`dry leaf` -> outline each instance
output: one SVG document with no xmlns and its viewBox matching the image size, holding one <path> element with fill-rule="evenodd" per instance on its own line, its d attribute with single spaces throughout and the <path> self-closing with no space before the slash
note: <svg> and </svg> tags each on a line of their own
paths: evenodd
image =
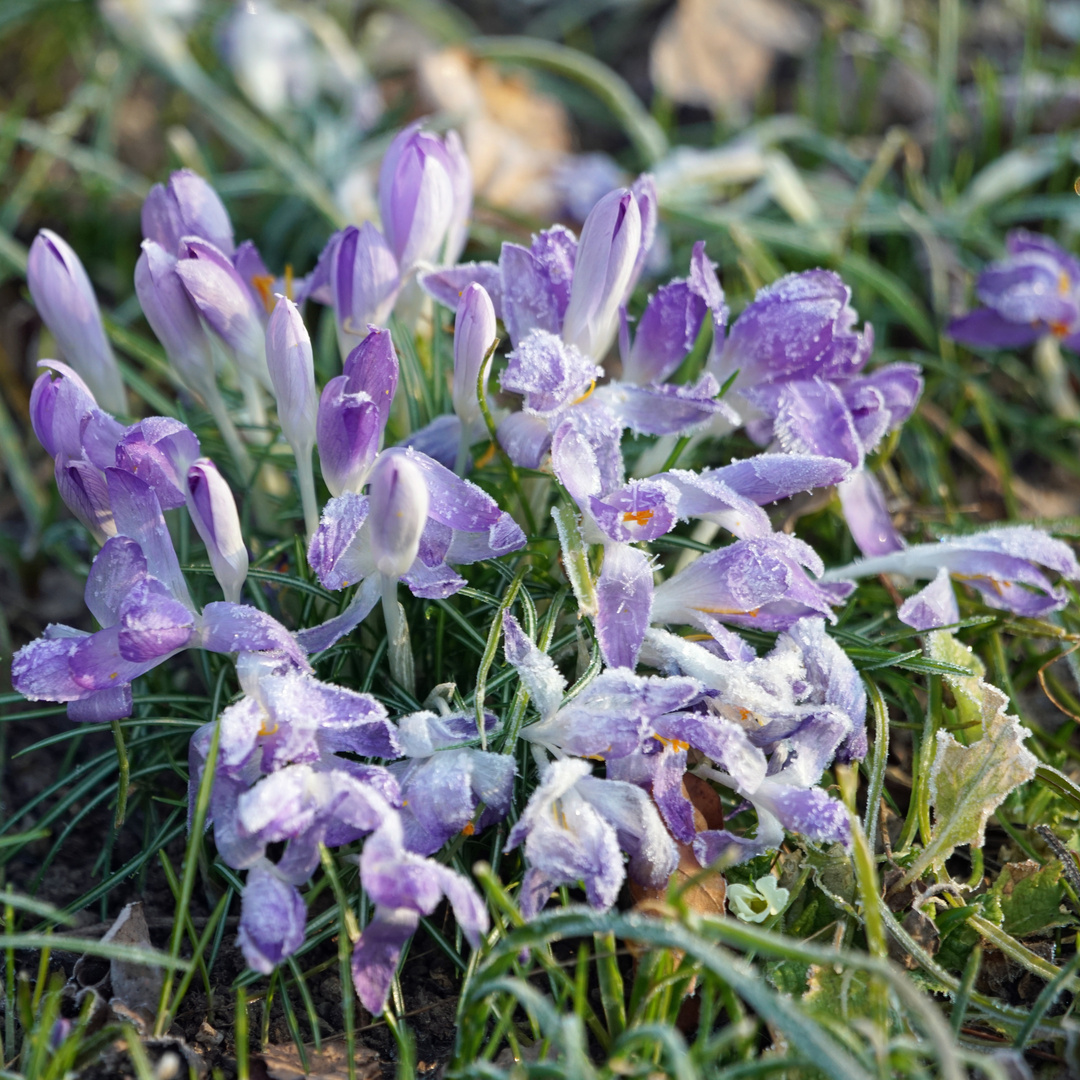
<svg viewBox="0 0 1080 1080">
<path fill-rule="evenodd" d="M 303 1080 L 307 1077 L 318 1077 L 324 1080 L 346 1080 L 349 1074 L 347 1045 L 344 1039 L 323 1040 L 321 1051 L 317 1053 L 313 1047 L 305 1046 L 307 1067 L 305 1071 L 295 1044 L 275 1045 L 267 1046 L 261 1055 L 266 1065 L 266 1073 L 270 1080 Z M 357 1080 L 377 1080 L 382 1074 L 378 1053 L 358 1043 L 356 1047 L 355 1074 Z"/>
<path fill-rule="evenodd" d="M 494 206 L 540 217 L 553 216 L 558 210 L 558 196 L 551 175 L 571 149 L 570 127 L 566 113 L 560 102 L 536 92 L 523 77 L 502 75 L 492 64 L 472 58 L 463 48 L 453 48 L 421 57 L 418 70 L 421 89 L 431 106 L 450 114 L 462 136 L 471 163 L 477 195 Z"/>
<path fill-rule="evenodd" d="M 653 43 L 650 60 L 651 78 L 659 90 L 676 102 L 705 107 L 717 113 L 736 117 L 747 109 L 768 80 L 775 53 L 799 54 L 811 45 L 813 29 L 808 16 L 785 0 L 681 0 L 667 17 Z"/>
</svg>

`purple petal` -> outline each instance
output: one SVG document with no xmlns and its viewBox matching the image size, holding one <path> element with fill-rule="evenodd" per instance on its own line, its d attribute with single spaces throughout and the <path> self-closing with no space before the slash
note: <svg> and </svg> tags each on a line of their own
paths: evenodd
<svg viewBox="0 0 1080 1080">
<path fill-rule="evenodd" d="M 893 525 L 884 500 L 884 494 L 876 479 L 865 466 L 854 472 L 837 487 L 845 519 L 859 548 L 865 556 L 881 555 L 904 548 L 904 542 Z"/>
<path fill-rule="evenodd" d="M 402 949 L 419 925 L 419 914 L 407 909 L 377 909 L 375 916 L 364 929 L 354 948 L 351 963 L 353 983 L 361 1003 L 372 1015 L 382 1015 Z"/>
<path fill-rule="evenodd" d="M 371 611 L 379 600 L 381 595 L 381 577 L 376 574 L 365 580 L 348 607 L 340 614 L 319 625 L 298 631 L 296 636 L 301 648 L 312 654 L 328 649 L 338 640 L 353 630 Z"/>
<path fill-rule="evenodd" d="M 347 492 L 330 500 L 326 505 L 319 525 L 309 545 L 307 555 L 308 563 L 324 587 L 331 590 L 343 589 L 357 580 L 355 576 L 348 577 L 355 567 L 345 564 L 345 558 L 367 518 L 369 511 L 369 502 L 367 497 Z"/>
<path fill-rule="evenodd" d="M 626 544 L 613 544 L 606 547 L 603 566 L 597 585 L 598 612 L 595 622 L 598 639 L 605 663 L 610 667 L 634 669 L 645 633 L 649 626 L 653 594 L 652 569 L 648 555 Z"/>
<path fill-rule="evenodd" d="M 194 630 L 195 616 L 186 606 L 171 598 L 156 581 L 144 577 L 125 596 L 120 613 L 118 643 L 119 654 L 126 660 L 138 663 L 157 660 L 185 647 L 191 640 Z"/>
<path fill-rule="evenodd" d="M 487 533 L 504 516 L 494 499 L 474 484 L 457 476 L 450 470 L 423 454 L 408 448 L 392 448 L 383 455 L 393 459 L 401 457 L 417 468 L 424 478 L 429 495 L 429 514 L 434 520 L 455 530 Z"/>
<path fill-rule="evenodd" d="M 542 717 L 553 714 L 558 708 L 567 685 L 550 656 L 540 651 L 524 632 L 515 618 L 508 611 L 503 614 L 504 654 L 507 662 L 516 668 L 538 711 Z"/>
<path fill-rule="evenodd" d="M 93 692 L 80 699 L 69 702 L 67 708 L 68 717 L 72 722 L 107 723 L 129 717 L 133 710 L 133 702 L 131 684 L 126 684 Z"/>
<path fill-rule="evenodd" d="M 500 377 L 501 388 L 505 391 L 523 395 L 526 408 L 536 412 L 550 412 L 564 407 L 587 394 L 591 386 L 602 374 L 602 369 L 574 346 L 566 344 L 554 334 L 543 330 L 534 330 L 509 354 L 507 365 Z"/>
<path fill-rule="evenodd" d="M 69 460 L 61 454 L 56 458 L 54 473 L 59 493 L 64 502 L 74 515 L 92 534 L 98 542 L 103 544 L 107 538 L 117 534 L 106 479 L 100 470 L 85 461 Z"/>
<path fill-rule="evenodd" d="M 246 651 L 264 651 L 281 654 L 300 670 L 307 672 L 311 670 L 305 653 L 293 635 L 270 615 L 250 606 L 224 602 L 213 602 L 206 605 L 203 610 L 199 634 L 201 647 L 215 652 L 228 653 Z"/>
<path fill-rule="evenodd" d="M 147 564 L 139 545 L 128 537 L 111 537 L 95 558 L 88 576 L 84 597 L 88 607 L 101 626 L 106 627 L 118 622 L 120 609 L 125 598 L 137 584 L 144 582 L 147 576 Z"/>
<path fill-rule="evenodd" d="M 787 452 L 821 455 L 845 460 L 855 467 L 861 463 L 864 450 L 855 428 L 853 419 L 840 391 L 835 385 L 820 378 L 783 383 L 776 401 L 773 424 L 776 437 Z M 747 393 L 751 400 L 757 402 L 759 397 Z"/>
<path fill-rule="evenodd" d="M 522 468 L 539 469 L 544 456 L 550 445 L 551 433 L 547 420 L 540 416 L 525 412 L 517 412 L 509 415 L 500 423 L 497 432 L 499 443 L 514 464 Z"/>
<path fill-rule="evenodd" d="M 499 264 L 491 262 L 472 262 L 421 274 L 417 278 L 423 289 L 438 302 L 455 312 L 462 293 L 468 285 L 476 283 L 482 286 L 490 296 L 498 317 L 502 318 L 502 280 Z"/>
<path fill-rule="evenodd" d="M 152 488 L 162 509 L 174 509 L 184 504 L 186 491 L 185 479 L 188 468 L 200 455 L 199 441 L 192 431 L 178 420 L 166 417 L 151 417 L 136 424 L 126 430 L 115 448 L 115 466 L 137 475 Z"/>
<path fill-rule="evenodd" d="M 982 308 L 952 320 L 946 331 L 949 337 L 967 346 L 978 348 L 1022 348 L 1035 342 L 1040 335 L 1040 328 L 1029 323 L 1019 323 L 1008 320 L 991 308 Z"/>
<path fill-rule="evenodd" d="M 46 629 L 46 635 L 33 641 L 16 652 L 12 661 L 11 677 L 14 689 L 30 700 L 72 702 L 86 696 L 86 688 L 76 682 L 71 671 L 70 660 L 78 644 L 88 636 L 83 632 L 51 625 Z M 50 637 L 50 631 L 58 635 Z M 57 631 L 63 631 L 62 637 Z"/>
<path fill-rule="evenodd" d="M 518 347 L 533 330 L 542 330 L 557 336 L 562 328 L 562 315 L 565 308 L 560 309 L 559 296 L 552 286 L 545 267 L 528 249 L 516 244 L 503 243 L 499 262 L 502 293 L 502 316 L 513 347 Z"/>
<path fill-rule="evenodd" d="M 736 426 L 740 422 L 738 416 L 728 404 L 716 397 L 719 387 L 711 375 L 705 375 L 694 385 L 663 384 L 639 387 L 628 384 L 610 384 L 604 388 L 604 402 L 623 425 L 640 434 L 662 435 L 684 433 L 719 416 Z"/>
<path fill-rule="evenodd" d="M 306 923 L 306 910 L 303 899 L 295 887 L 280 880 L 268 864 L 254 866 L 249 870 L 242 897 L 238 942 L 249 967 L 264 974 L 270 974 L 275 966 L 295 952 L 303 942 Z"/>
</svg>

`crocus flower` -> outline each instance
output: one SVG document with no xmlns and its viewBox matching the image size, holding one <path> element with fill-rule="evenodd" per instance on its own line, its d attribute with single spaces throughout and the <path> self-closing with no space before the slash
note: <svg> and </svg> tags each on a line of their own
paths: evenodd
<svg viewBox="0 0 1080 1080">
<path fill-rule="evenodd" d="M 86 586 L 86 603 L 103 629 L 92 634 L 55 624 L 14 656 L 12 670 L 13 686 L 30 699 L 67 702 L 69 716 L 75 720 L 109 721 L 131 715 L 131 682 L 186 647 L 196 646 L 219 652 L 268 651 L 286 657 L 291 665 L 307 671 L 307 658 L 294 639 L 278 622 L 254 608 L 226 602 L 208 604 L 200 614 L 193 605 L 153 488 L 131 472 L 111 467 L 104 472 L 115 531 L 95 558 Z"/>
<path fill-rule="evenodd" d="M 351 225 L 334 236 L 328 243 L 329 259 L 329 285 L 336 322 L 341 355 L 344 359 L 367 336 L 369 324 L 384 325 L 388 319 L 400 289 L 401 279 L 397 260 L 383 234 L 368 221 L 358 228 Z"/>
<path fill-rule="evenodd" d="M 408 715 L 398 721 L 401 749 L 407 760 L 390 765 L 389 770 L 400 785 L 402 806 L 400 812 L 406 848 L 423 856 L 434 854 L 451 838 L 461 833 L 471 835 L 504 818 L 510 809 L 515 768 L 512 756 L 476 748 L 477 722 L 475 714 L 438 715 L 429 711 Z M 496 716 L 485 714 L 485 732 L 489 737 L 498 731 Z M 482 802 L 484 810 L 476 816 Z"/>
<path fill-rule="evenodd" d="M 487 909 L 473 885 L 457 872 L 406 850 L 400 818 L 395 814 L 387 817 L 379 829 L 366 840 L 360 858 L 360 874 L 363 887 L 376 906 L 373 919 L 362 931 L 354 949 L 351 965 L 354 984 L 362 1004 L 376 1016 L 383 1011 L 402 948 L 418 927 L 421 914 L 430 916 L 444 896 L 449 900 L 459 927 L 474 949 L 490 926 Z"/>
<path fill-rule="evenodd" d="M 695 679 L 682 677 L 665 678 L 637 676 L 627 668 L 608 668 L 563 706 L 559 703 L 566 684 L 550 659 L 530 641 L 510 613 L 503 615 L 506 660 L 516 667 L 542 719 L 522 729 L 521 737 L 555 754 L 610 759 L 621 757 L 641 748 L 644 741 L 653 737 L 662 717 L 686 707 L 702 690 Z"/>
<path fill-rule="evenodd" d="M 452 389 L 452 399 L 454 410 L 461 423 L 463 447 L 467 450 L 468 442 L 482 431 L 483 420 L 478 393 L 486 395 L 487 374 L 490 369 L 492 347 L 496 339 L 496 322 L 495 311 L 490 297 L 481 284 L 472 283 L 463 290 L 455 320 L 454 353 L 454 371 Z"/>
<path fill-rule="evenodd" d="M 207 332 L 176 270 L 177 258 L 154 240 L 144 240 L 135 271 L 135 289 L 142 309 L 152 330 L 164 347 L 171 364 L 183 383 L 208 405 L 218 392 L 215 383 L 214 358 Z"/>
<path fill-rule="evenodd" d="M 317 412 L 317 437 L 322 475 L 333 497 L 361 490 L 376 459 L 398 381 L 398 362 L 389 331 L 370 327 L 370 332 L 346 358 L 343 375 L 330 380 L 323 389 Z"/>
<path fill-rule="evenodd" d="M 243 373 L 269 390 L 271 385 L 267 367 L 262 316 L 247 286 L 228 256 L 212 243 L 197 237 L 185 237 L 180 247 L 176 271 L 189 297 L 207 324 L 228 347 Z"/>
<path fill-rule="evenodd" d="M 388 458 L 387 475 L 397 459 L 403 459 L 422 475 L 428 494 L 427 513 L 411 565 L 399 575 L 415 596 L 442 598 L 453 594 L 466 584 L 450 567 L 450 563 L 467 564 L 499 556 L 522 547 L 526 539 L 520 528 L 487 494 L 420 452 L 407 448 L 391 448 L 379 456 Z M 394 592 L 406 550 L 412 550 L 412 530 L 407 538 L 399 528 L 407 520 L 415 524 L 417 507 L 422 500 L 410 478 L 411 497 L 401 505 L 403 516 L 397 523 L 380 522 L 376 531 L 370 498 L 347 491 L 327 504 L 319 527 L 308 549 L 308 561 L 325 587 L 334 590 L 362 583 L 347 611 L 320 626 L 300 632 L 300 637 L 309 651 L 321 651 L 360 623 L 384 594 Z M 390 571 L 380 570 L 379 559 Z"/>
<path fill-rule="evenodd" d="M 66 242 L 50 230 L 40 230 L 28 253 L 27 278 L 30 293 L 41 316 L 58 343 L 65 358 L 80 375 L 103 408 L 112 413 L 127 413 L 124 389 L 116 359 L 106 337 L 99 307 L 88 276 L 78 257 Z"/>
<path fill-rule="evenodd" d="M 726 899 L 730 910 L 738 918 L 746 922 L 761 923 L 771 916 L 780 914 L 787 905 L 790 895 L 789 890 L 779 886 L 777 879 L 771 874 L 766 874 L 756 880 L 753 886 L 730 882 L 727 887 Z"/>
<path fill-rule="evenodd" d="M 171 256 L 182 256 L 184 238 L 194 237 L 207 241 L 227 256 L 232 256 L 235 247 L 233 229 L 228 213 L 216 192 L 207 181 L 191 170 L 183 169 L 172 173 L 167 185 L 157 184 L 152 187 L 142 207 L 141 224 L 144 238 L 157 244 Z"/>
<path fill-rule="evenodd" d="M 194 525 L 205 545 L 215 575 L 228 601 L 239 604 L 241 591 L 247 576 L 249 561 L 234 497 L 226 482 L 210 458 L 203 458 L 194 462 L 186 472 L 187 506 Z"/>
<path fill-rule="evenodd" d="M 1019 348 L 1034 343 L 1041 335 L 1050 334 L 1060 339 L 1067 348 L 1080 350 L 1080 262 L 1047 237 L 1020 230 L 1009 232 L 1006 242 L 1007 258 L 992 264 L 980 274 L 976 286 L 976 296 L 985 306 L 952 321 L 947 331 L 950 336 L 966 345 L 985 348 Z"/>
<path fill-rule="evenodd" d="M 316 438 L 318 405 L 311 342 L 298 309 L 288 297 L 280 297 L 266 328 L 266 356 L 269 374 L 277 404 L 279 422 L 296 460 L 307 534 L 311 537 L 317 527 L 318 517 L 312 458 Z"/>
<path fill-rule="evenodd" d="M 453 229 L 453 243 L 460 244 L 460 210 L 454 203 L 463 199 L 461 158 L 456 153 L 453 162 L 443 140 L 433 133 L 425 132 L 419 122 L 401 131 L 391 143 L 383 159 L 379 175 L 378 194 L 383 230 L 404 276 L 419 262 L 440 262 L 446 247 L 448 235 Z"/>
<path fill-rule="evenodd" d="M 508 851 L 522 843 L 528 865 L 517 902 L 526 919 L 538 913 L 558 886 L 583 884 L 588 902 L 599 910 L 613 906 L 626 875 L 622 852 L 630 854 L 630 873 L 639 884 L 655 887 L 665 884 L 679 862 L 676 848 L 655 807 L 645 792 L 631 783 L 592 776 L 590 762 L 576 758 L 567 758 L 547 764 L 539 784 L 507 839 Z"/>
<path fill-rule="evenodd" d="M 993 608 L 1036 619 L 1063 607 L 1068 599 L 1064 587 L 1055 586 L 1038 567 L 1043 566 L 1069 580 L 1080 580 L 1080 567 L 1070 546 L 1031 526 L 1007 526 L 927 544 L 916 545 L 884 555 L 860 560 L 846 567 L 833 569 L 822 575 L 825 581 L 836 582 L 883 573 L 895 573 L 918 579 L 933 579 L 931 585 L 905 603 L 900 612 L 901 619 L 917 629 L 930 629 L 958 621 L 959 613 L 942 571 L 977 590 L 983 602 Z"/>
<path fill-rule="evenodd" d="M 851 591 L 850 587 L 837 589 L 837 583 L 826 583 L 823 578 L 824 568 L 818 555 L 807 544 L 783 533 L 742 540 L 701 557 L 657 587 L 653 596 L 652 623 L 687 623 L 708 628 L 713 620 L 765 630 L 784 630 L 804 616 L 819 614 L 835 622 L 832 606 L 841 602 Z M 819 580 L 812 579 L 804 568 L 810 569 Z"/>
</svg>

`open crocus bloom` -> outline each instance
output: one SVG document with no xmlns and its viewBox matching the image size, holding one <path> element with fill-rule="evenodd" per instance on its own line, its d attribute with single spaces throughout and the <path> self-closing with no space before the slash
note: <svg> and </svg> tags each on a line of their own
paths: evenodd
<svg viewBox="0 0 1080 1080">
<path fill-rule="evenodd" d="M 1047 237 L 1016 229 L 1006 239 L 1007 257 L 992 264 L 979 275 L 975 294 L 985 306 L 952 321 L 947 333 L 961 343 L 981 348 L 1018 348 L 1031 344 L 1044 334 L 1054 334 L 1067 348 L 1080 349 L 1080 262 Z"/>
<path fill-rule="evenodd" d="M 948 577 L 974 587 L 988 606 L 1028 617 L 1040 617 L 1063 607 L 1068 600 L 1064 587 L 1054 585 L 1038 567 L 1043 566 L 1070 580 L 1080 580 L 1080 565 L 1068 545 L 1031 526 L 1008 526 L 913 546 L 886 555 L 860 560 L 846 567 L 834 569 L 823 575 L 823 580 L 831 582 L 890 572 L 918 579 L 933 578 L 933 582 L 901 607 L 900 619 L 919 630 L 935 628 L 959 621 L 959 612 Z"/>
</svg>

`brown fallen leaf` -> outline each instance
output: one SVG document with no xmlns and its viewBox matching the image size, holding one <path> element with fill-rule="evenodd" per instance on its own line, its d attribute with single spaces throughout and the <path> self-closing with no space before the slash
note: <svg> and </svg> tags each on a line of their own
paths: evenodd
<svg viewBox="0 0 1080 1080">
<path fill-rule="evenodd" d="M 324 1080 L 345 1080 L 349 1076 L 347 1044 L 344 1039 L 323 1040 L 321 1051 L 316 1051 L 313 1047 L 305 1046 L 307 1065 L 306 1072 L 295 1044 L 273 1045 L 267 1046 L 261 1055 L 266 1067 L 266 1075 L 272 1080 L 304 1080 L 308 1077 L 318 1077 Z M 356 1046 L 355 1069 L 356 1080 L 377 1080 L 382 1074 L 378 1053 L 357 1042 Z"/>
<path fill-rule="evenodd" d="M 736 118 L 745 113 L 768 80 L 776 53 L 799 55 L 810 46 L 814 28 L 807 14 L 785 0 L 682 0 L 666 18 L 654 40 L 650 58 L 650 73 L 654 84 L 666 96 L 679 103 L 704 107 L 716 113 Z"/>
<path fill-rule="evenodd" d="M 471 57 L 464 48 L 452 48 L 421 57 L 418 70 L 421 91 L 430 105 L 453 116 L 471 161 L 476 195 L 491 205 L 538 217 L 553 216 L 558 210 L 558 193 L 553 182 L 553 172 L 571 150 L 570 124 L 561 103 L 536 91 L 523 76 L 502 74 L 493 64 Z"/>
</svg>

